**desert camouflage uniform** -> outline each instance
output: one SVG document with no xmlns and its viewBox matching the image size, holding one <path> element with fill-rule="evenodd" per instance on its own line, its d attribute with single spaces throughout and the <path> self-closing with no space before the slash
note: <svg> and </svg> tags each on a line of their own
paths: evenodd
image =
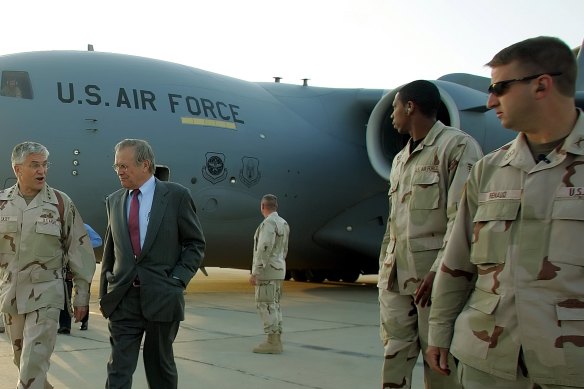
<svg viewBox="0 0 584 389">
<path fill-rule="evenodd" d="M 285 259 L 288 249 L 289 227 L 286 221 L 279 216 L 277 212 L 271 212 L 257 228 L 254 237 L 254 246 L 252 274 L 257 277 L 258 282 L 255 288 L 255 297 L 258 311 L 264 323 L 264 333 L 269 334 L 282 334 L 282 315 L 280 305 L 280 301 L 282 290 L 282 281 L 285 277 L 286 267 Z"/>
<path fill-rule="evenodd" d="M 431 269 L 435 269 L 440 260 L 439 255 L 453 222 L 464 183 L 473 165 L 482 155 L 479 145 L 472 137 L 457 129 L 445 126 L 438 120 L 427 135 L 410 155 L 410 143 L 394 158 L 390 176 L 390 214 L 380 253 L 379 294 L 381 323 L 380 330 L 384 345 L 383 388 L 410 388 L 412 372 L 421 348 L 425 351 L 427 344 L 427 320 L 429 308 L 415 305 L 414 298 L 417 287 Z M 456 376 L 443 377 L 433 372 L 425 364 L 425 380 L 429 388 L 457 388 Z"/>
<path fill-rule="evenodd" d="M 461 202 L 461 206 L 434 285 L 433 303 L 430 318 L 430 345 L 448 348 L 461 363 L 491 375 L 492 379 L 503 382 L 517 379 L 520 359 L 529 379 L 543 387 L 557 384 L 584 388 L 584 118 L 581 111 L 576 125 L 565 141 L 547 156 L 547 160 L 536 164 L 523 134 L 519 134 L 515 140 L 488 155 L 476 165 L 471 174 Z"/>
<path fill-rule="evenodd" d="M 18 388 L 51 388 L 46 379 L 50 358 L 55 344 L 58 318 L 65 298 L 62 265 L 63 252 L 61 222 L 56 191 L 46 185 L 27 206 L 16 185 L 0 192 L 0 309 L 4 315 L 8 335 L 11 340 L 14 353 L 14 362 L 19 369 Z M 63 201 L 65 245 L 68 253 L 69 265 L 74 274 L 74 306 L 89 306 L 89 286 L 95 270 L 95 259 L 90 241 L 80 216 L 68 196 L 60 192 Z"/>
</svg>

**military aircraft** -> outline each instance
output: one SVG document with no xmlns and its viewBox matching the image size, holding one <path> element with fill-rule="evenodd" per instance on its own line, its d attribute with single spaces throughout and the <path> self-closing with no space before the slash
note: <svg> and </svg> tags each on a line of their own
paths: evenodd
<svg viewBox="0 0 584 389">
<path fill-rule="evenodd" d="M 390 118 L 395 90 L 339 89 L 287 84 L 281 82 L 263 83 L 249 82 L 182 65 L 134 56 L 93 51 L 51 51 L 22 53 L 0 56 L 1 85 L 19 88 L 20 94 L 3 89 L 0 98 L 0 157 L 0 183 L 4 189 L 16 183 L 10 164 L 11 149 L 17 143 L 27 140 L 37 141 L 48 147 L 52 164 L 48 177 L 49 184 L 68 193 L 77 205 L 84 220 L 103 235 L 106 225 L 104 198 L 121 186 L 112 168 L 114 144 L 125 138 L 147 139 L 155 150 L 158 178 L 180 183 L 190 189 L 207 239 L 205 266 L 250 268 L 254 231 L 260 221 L 259 202 L 264 193 L 278 195 L 281 213 L 292 227 L 287 261 L 291 276 L 298 281 L 355 281 L 361 273 L 377 273 L 379 249 L 388 213 L 387 184 L 392 159 L 405 142 L 392 127 Z M 461 128 L 475 137 L 487 153 L 511 139 L 515 134 L 502 128 L 494 113 L 486 109 L 488 79 L 465 74 L 452 74 L 435 81 L 441 92 L 443 104 L 439 117 L 444 123 Z"/>
</svg>

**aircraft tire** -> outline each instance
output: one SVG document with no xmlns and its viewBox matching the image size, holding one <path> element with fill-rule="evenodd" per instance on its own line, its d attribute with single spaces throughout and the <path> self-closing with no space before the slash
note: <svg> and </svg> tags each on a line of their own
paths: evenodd
<svg viewBox="0 0 584 389">
<path fill-rule="evenodd" d="M 360 275 L 360 271 L 358 270 L 344 270 L 342 271 L 341 272 L 341 280 L 344 282 L 352 283 L 356 282 Z"/>
<path fill-rule="evenodd" d="M 306 282 L 307 280 L 307 275 L 305 271 L 303 270 L 292 270 L 291 273 L 293 279 L 298 282 Z"/>
<path fill-rule="evenodd" d="M 328 281 L 335 282 L 339 282 L 341 278 L 340 275 L 339 271 L 333 270 L 328 270 L 326 274 L 326 278 Z"/>
<path fill-rule="evenodd" d="M 323 283 L 325 279 L 325 275 L 324 271 L 320 270 L 317 270 L 311 269 L 306 272 L 307 274 L 307 278 L 309 282 L 318 283 Z"/>
</svg>

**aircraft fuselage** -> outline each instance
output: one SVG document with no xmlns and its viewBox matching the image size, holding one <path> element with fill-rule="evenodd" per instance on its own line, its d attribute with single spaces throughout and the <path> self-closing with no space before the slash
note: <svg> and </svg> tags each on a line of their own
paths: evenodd
<svg viewBox="0 0 584 389">
<path fill-rule="evenodd" d="M 68 193 L 77 205 L 84 220 L 103 235 L 106 224 L 104 198 L 121 186 L 112 168 L 114 144 L 125 138 L 144 138 L 153 146 L 160 171 L 191 190 L 207 240 L 205 266 L 248 268 L 251 263 L 253 233 L 260 221 L 259 200 L 264 193 L 275 193 L 279 199 L 281 215 L 289 221 L 291 232 L 288 265 L 290 269 L 330 269 L 341 268 L 369 272 L 377 271 L 377 257 L 387 212 L 387 183 L 374 172 L 369 163 L 365 146 L 365 126 L 374 104 L 383 94 L 383 90 L 331 89 L 271 83 L 252 83 L 180 65 L 137 57 L 95 52 L 40 52 L 0 56 L 2 83 L 10 74 L 20 77 L 25 99 L 0 96 L 0 154 L 5 160 L 0 165 L 0 179 L 5 188 L 15 183 L 10 164 L 10 151 L 15 144 L 27 140 L 40 142 L 49 148 L 52 166 L 48 174 L 48 184 Z"/>
</svg>

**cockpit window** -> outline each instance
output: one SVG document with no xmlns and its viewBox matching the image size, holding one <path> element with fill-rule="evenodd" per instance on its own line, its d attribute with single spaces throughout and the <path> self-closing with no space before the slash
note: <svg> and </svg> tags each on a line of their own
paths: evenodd
<svg viewBox="0 0 584 389">
<path fill-rule="evenodd" d="M 0 92 L 0 96 L 12 97 L 17 98 L 32 99 L 33 95 L 29 75 L 26 71 L 2 71 L 1 87 Z"/>
</svg>

